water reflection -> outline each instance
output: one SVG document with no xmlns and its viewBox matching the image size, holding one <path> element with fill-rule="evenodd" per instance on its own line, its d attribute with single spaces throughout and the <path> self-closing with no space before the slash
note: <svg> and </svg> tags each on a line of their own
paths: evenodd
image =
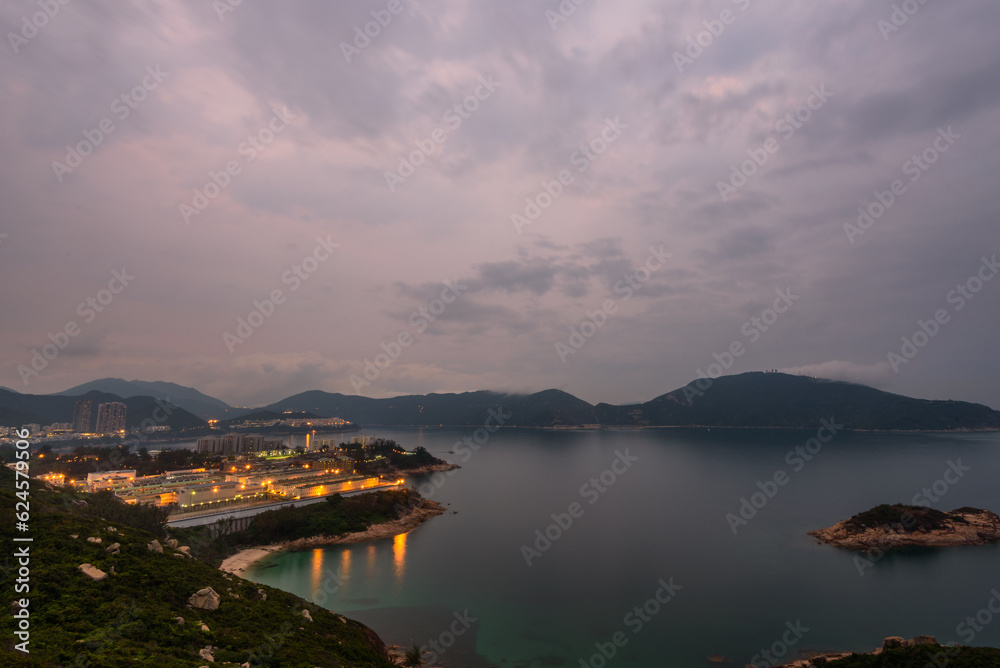
<svg viewBox="0 0 1000 668">
<path fill-rule="evenodd" d="M 393 556 L 394 572 L 397 584 L 401 584 L 403 577 L 405 568 L 406 546 L 407 533 L 395 535 L 393 545 Z"/>
<path fill-rule="evenodd" d="M 313 601 L 318 594 L 322 585 L 323 567 L 323 561 L 324 549 L 317 548 L 312 551 L 311 560 L 311 567 L 310 571 L 311 575 L 310 581 Z"/>
</svg>

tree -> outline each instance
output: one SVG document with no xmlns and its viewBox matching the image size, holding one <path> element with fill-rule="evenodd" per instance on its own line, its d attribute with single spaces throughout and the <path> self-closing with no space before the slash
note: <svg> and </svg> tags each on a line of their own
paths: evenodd
<svg viewBox="0 0 1000 668">
<path fill-rule="evenodd" d="M 410 666 L 421 666 L 423 662 L 420 648 L 414 643 L 413 647 L 409 650 L 407 650 L 404 656 L 405 660 L 405 665 Z"/>
</svg>

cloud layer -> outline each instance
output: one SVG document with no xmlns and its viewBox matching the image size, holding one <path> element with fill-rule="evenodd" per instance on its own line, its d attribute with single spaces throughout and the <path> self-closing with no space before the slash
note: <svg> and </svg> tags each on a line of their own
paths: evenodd
<svg viewBox="0 0 1000 668">
<path fill-rule="evenodd" d="M 995 350 L 1000 284 L 980 272 L 997 251 L 995 177 L 1000 166 L 1000 60 L 994 42 L 1000 7 L 981 2 L 922 5 L 912 16 L 894 14 L 892 1 L 766 4 L 748 1 L 585 3 L 563 18 L 556 1 L 339 3 L 301 0 L 266 5 L 162 1 L 69 3 L 49 18 L 32 2 L 6 3 L 0 11 L 3 34 L 0 152 L 0 260 L 1 384 L 25 392 L 53 392 L 103 375 L 191 384 L 234 404 L 257 404 L 313 388 L 381 396 L 439 391 L 564 389 L 596 403 L 643 400 L 683 385 L 740 343 L 727 373 L 772 368 L 853 380 L 916 396 L 973 400 L 1000 407 Z M 556 348 L 596 320 L 609 299 L 616 308 L 571 356 Z M 948 317 L 921 347 L 921 330 L 942 309 Z M 110 292 L 112 270 L 136 276 L 121 292 Z M 779 313 L 774 296 L 783 289 L 799 297 Z M 650 270 L 651 252 L 662 247 L 669 259 Z M 340 246 L 316 254 L 325 239 Z"/>
</svg>

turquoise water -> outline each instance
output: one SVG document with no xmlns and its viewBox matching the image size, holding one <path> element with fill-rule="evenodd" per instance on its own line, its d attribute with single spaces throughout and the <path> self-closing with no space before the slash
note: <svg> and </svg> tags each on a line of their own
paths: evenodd
<svg viewBox="0 0 1000 668">
<path fill-rule="evenodd" d="M 387 642 L 408 646 L 435 640 L 443 651 L 436 662 L 445 666 L 741 666 L 791 658 L 802 649 L 870 651 L 887 635 L 935 634 L 941 642 L 1000 646 L 1000 615 L 980 615 L 977 631 L 963 622 L 984 610 L 1000 587 L 1000 545 L 900 552 L 860 563 L 853 553 L 818 544 L 805 534 L 881 503 L 910 502 L 926 488 L 939 500 L 931 505 L 948 510 L 968 505 L 1000 511 L 1000 434 L 935 435 L 838 433 L 825 444 L 813 440 L 803 452 L 814 431 L 695 429 L 576 432 L 501 429 L 475 451 L 453 447 L 474 429 L 379 430 L 409 448 L 421 446 L 463 467 L 449 476 L 414 478 L 428 497 L 448 505 L 449 514 L 434 518 L 406 536 L 365 544 L 277 554 L 258 564 L 247 577 L 295 593 L 372 626 Z M 743 497 L 761 506 L 746 523 L 737 522 Z M 555 541 L 535 545 L 537 533 L 547 529 Z"/>
</svg>

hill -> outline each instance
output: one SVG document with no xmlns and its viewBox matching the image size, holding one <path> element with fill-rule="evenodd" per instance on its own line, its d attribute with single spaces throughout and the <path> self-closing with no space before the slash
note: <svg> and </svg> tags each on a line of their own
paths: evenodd
<svg viewBox="0 0 1000 668">
<path fill-rule="evenodd" d="M 198 391 L 173 384 L 105 379 L 78 386 L 103 397 L 125 396 L 93 388 L 99 386 L 129 393 L 137 391 L 137 384 L 157 391 L 153 394 L 131 396 L 124 401 L 137 403 L 129 408 L 130 425 L 134 415 L 148 416 L 153 396 L 171 396 L 170 403 L 181 408 L 169 423 L 175 431 L 205 427 L 198 416 L 213 415 L 225 421 L 224 426 L 243 419 L 273 419 L 289 411 L 304 412 L 320 417 L 338 417 L 359 425 L 404 426 L 481 426 L 492 412 L 504 412 L 504 426 L 552 428 L 588 426 L 629 427 L 669 427 L 688 426 L 798 428 L 815 427 L 819 419 L 832 417 L 849 430 L 948 431 L 1000 430 L 1000 411 L 969 402 L 914 399 L 858 384 L 777 373 L 751 372 L 709 380 L 704 378 L 643 403 L 620 406 L 602 403 L 596 406 L 563 391 L 552 389 L 530 394 L 483 391 L 402 396 L 380 399 L 313 390 L 299 393 L 258 409 L 233 408 Z M 41 397 L 0 390 L 0 424 L 12 426 L 33 422 L 69 421 L 76 397 L 63 393 Z"/>
<path fill-rule="evenodd" d="M 596 406 L 556 389 L 526 395 L 483 391 L 455 394 L 410 395 L 381 399 L 313 391 L 301 393 L 265 407 L 268 411 L 303 410 L 325 417 L 339 417 L 364 425 L 408 426 L 425 425 L 482 425 L 489 409 L 511 414 L 504 426 L 545 427 L 593 425 L 614 426 L 697 426 L 802 428 L 816 425 L 819 419 L 833 417 L 848 430 L 1000 430 L 1000 412 L 985 406 L 966 402 L 915 399 L 857 384 L 776 373 L 754 372 L 695 382 L 641 404 L 618 406 L 603 403 Z"/>
<path fill-rule="evenodd" d="M 28 656 L 14 650 L 16 618 L 21 608 L 15 604 L 0 624 L 8 640 L 0 650 L 0 665 L 45 668 L 73 666 L 185 668 L 223 663 L 289 668 L 324 666 L 392 667 L 380 638 L 368 628 L 284 591 L 236 578 L 168 546 L 157 508 L 124 505 L 108 493 L 92 495 L 33 486 L 30 499 L 32 514 L 31 543 L 13 543 L 8 532 L 0 539 L 5 555 L 15 554 L 15 546 L 29 545 L 30 583 L 27 611 L 30 639 Z M 0 472 L 0 522 L 14 526 L 14 473 L 3 467 Z M 191 595 L 209 587 L 220 596 L 215 610 L 188 606 Z M 80 570 L 87 563 L 108 575 L 97 581 Z M 12 586 L 16 571 L 5 567 L 0 574 L 5 586 Z M 163 545 L 160 552 L 147 547 L 156 538 Z M 199 654 L 208 647 L 212 660 Z"/>
<path fill-rule="evenodd" d="M 409 395 L 385 399 L 377 399 L 316 391 L 311 391 L 292 396 L 264 408 L 270 411 L 303 410 L 325 417 L 338 417 L 360 424 L 394 426 L 429 425 L 482 425 L 488 416 L 488 410 L 501 411 L 511 416 L 505 420 L 504 426 L 544 427 L 596 423 L 597 419 L 592 405 L 560 390 L 547 390 L 529 395 L 482 391 L 454 394 Z"/>
<path fill-rule="evenodd" d="M 1000 412 L 979 404 L 965 402 L 916 399 L 886 392 L 858 384 L 777 373 L 751 372 L 737 375 L 720 377 L 711 382 L 697 381 L 638 406 L 620 407 L 602 404 L 596 407 L 602 423 L 622 425 L 631 424 L 659 426 L 790 427 L 795 428 L 814 426 L 820 418 L 834 417 L 849 430 L 1000 430 Z"/>
<path fill-rule="evenodd" d="M 126 428 L 138 427 L 147 419 L 153 420 L 153 424 L 170 426 L 173 434 L 207 429 L 208 425 L 204 420 L 169 402 L 159 402 L 150 396 L 136 396 L 126 398 L 94 390 L 78 396 L 17 394 L 0 390 L 0 424 L 7 426 L 18 426 L 29 423 L 50 424 L 54 422 L 71 422 L 76 401 L 82 398 L 90 398 L 95 406 L 91 421 L 96 420 L 97 404 L 109 402 L 123 402 L 127 407 Z M 164 416 L 168 408 L 170 413 L 162 420 L 156 418 Z"/>
<path fill-rule="evenodd" d="M 167 401 L 205 420 L 214 419 L 231 418 L 244 411 L 232 407 L 220 400 L 202 393 L 194 388 L 182 386 L 174 383 L 159 381 L 150 382 L 137 380 L 128 381 L 118 378 L 103 378 L 86 383 L 55 394 L 57 396 L 76 396 L 95 391 L 127 398 L 138 396 L 146 396 Z"/>
</svg>

